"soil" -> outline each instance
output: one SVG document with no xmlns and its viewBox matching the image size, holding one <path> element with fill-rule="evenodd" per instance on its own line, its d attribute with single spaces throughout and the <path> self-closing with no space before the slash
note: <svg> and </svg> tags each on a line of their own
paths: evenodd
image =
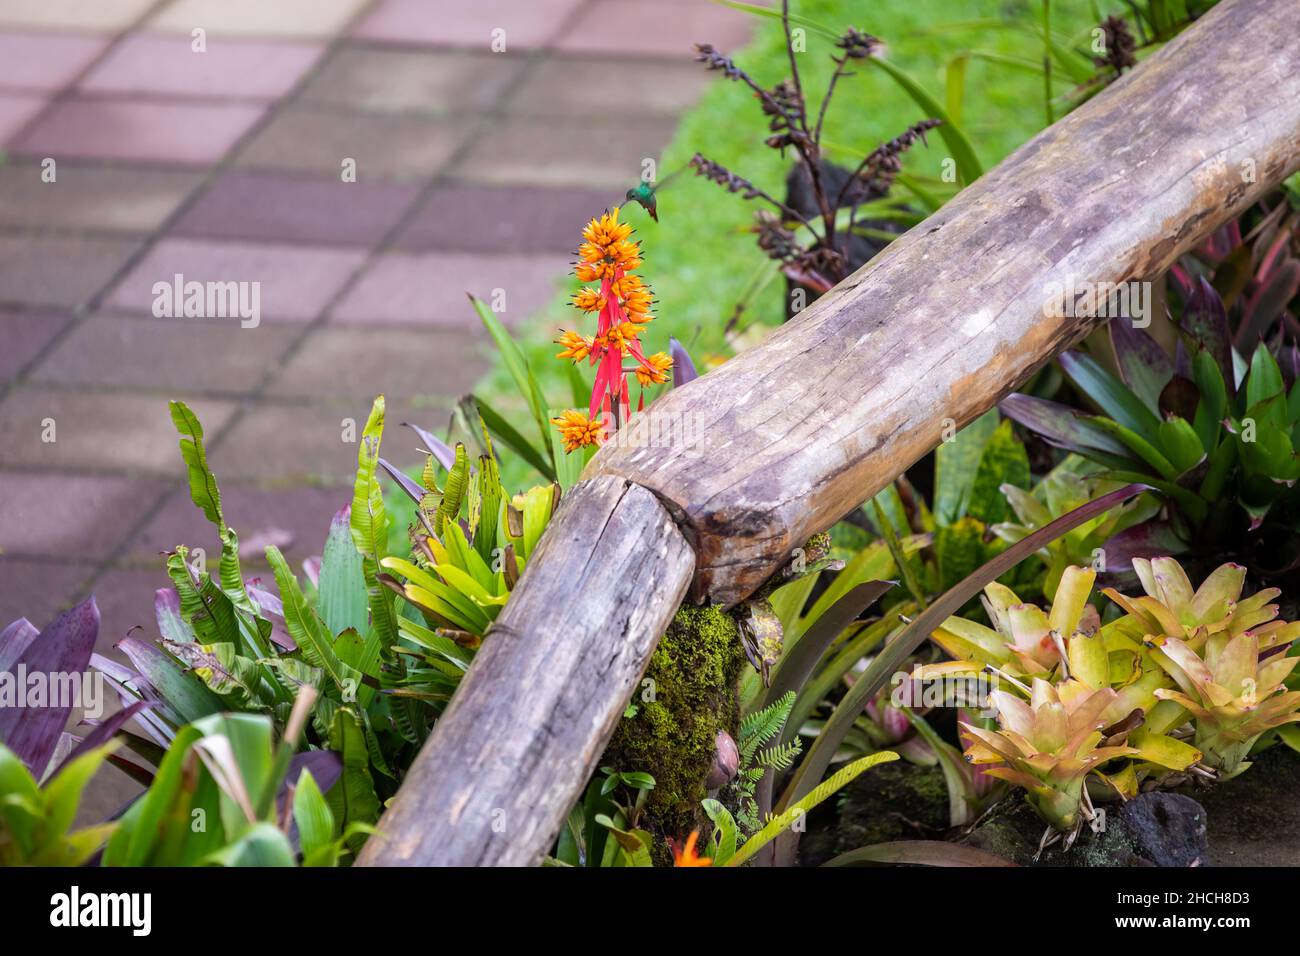
<svg viewBox="0 0 1300 956">
<path fill-rule="evenodd" d="M 941 771 L 900 761 L 875 768 L 843 790 L 834 805 L 809 818 L 809 831 L 800 844 L 800 863 L 817 866 L 834 856 L 865 845 L 893 840 L 955 838 L 1025 866 L 1300 866 L 1300 754 L 1278 744 L 1255 757 L 1252 766 L 1236 778 L 1214 786 L 1186 786 L 1178 790 L 1146 792 L 1122 805 L 1107 805 L 1105 830 L 1095 834 L 1086 829 L 1068 851 L 1053 845 L 1034 860 L 1045 825 L 1025 803 L 1013 796 L 997 807 L 972 833 L 961 835 L 947 831 L 947 798 Z"/>
</svg>

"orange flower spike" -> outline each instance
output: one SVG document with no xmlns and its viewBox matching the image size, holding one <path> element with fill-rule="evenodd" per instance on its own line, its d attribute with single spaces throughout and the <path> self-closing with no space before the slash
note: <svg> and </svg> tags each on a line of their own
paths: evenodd
<svg viewBox="0 0 1300 956">
<path fill-rule="evenodd" d="M 599 444 L 604 434 L 604 423 L 600 421 L 591 421 L 586 413 L 575 410 L 566 410 L 557 417 L 549 419 L 559 432 L 567 454 L 587 446 Z"/>
<path fill-rule="evenodd" d="M 688 837 L 684 846 L 679 850 L 674 840 L 669 842 L 674 856 L 674 867 L 711 867 L 713 862 L 711 858 L 701 856 L 696 853 L 696 844 L 699 834 L 699 830 L 693 830 Z"/>
</svg>

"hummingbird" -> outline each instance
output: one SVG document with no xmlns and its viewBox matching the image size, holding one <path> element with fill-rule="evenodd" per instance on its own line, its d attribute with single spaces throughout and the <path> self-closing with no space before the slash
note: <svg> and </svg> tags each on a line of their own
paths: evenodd
<svg viewBox="0 0 1300 956">
<path fill-rule="evenodd" d="M 654 221 L 658 222 L 658 206 L 657 193 L 679 176 L 688 166 L 684 165 L 657 184 L 652 180 L 643 180 L 627 191 L 624 198 L 628 202 L 635 202 L 643 207 Z"/>
</svg>

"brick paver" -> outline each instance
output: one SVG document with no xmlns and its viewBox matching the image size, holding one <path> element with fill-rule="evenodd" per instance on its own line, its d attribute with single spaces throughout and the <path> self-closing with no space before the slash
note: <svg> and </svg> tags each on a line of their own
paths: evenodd
<svg viewBox="0 0 1300 956">
<path fill-rule="evenodd" d="M 691 61 L 691 43 L 705 38 L 734 48 L 749 26 L 746 16 L 702 0 L 1 0 L 0 5 L 0 513 L 0 626 L 22 613 L 39 625 L 92 589 L 103 613 L 102 652 L 136 624 L 152 635 L 153 590 L 166 583 L 159 553 L 185 541 L 216 550 L 215 536 L 187 497 L 166 398 L 185 398 L 202 418 L 229 518 L 250 550 L 249 573 L 265 573 L 256 546 L 274 540 L 296 564 L 320 551 L 331 516 L 348 501 L 358 447 L 345 439 L 345 418 L 362 424 L 375 392 L 388 395 L 390 427 L 384 453 L 402 467 L 418 465 L 418 438 L 397 426 L 404 419 L 441 430 L 455 402 L 487 367 L 492 350 L 464 296 L 504 294 L 503 320 L 516 325 L 556 293 L 585 219 L 622 196 L 708 80 Z M 261 325 L 243 329 L 237 319 L 154 317 L 155 283 L 172 283 L 177 272 L 187 281 L 260 283 Z M 617 119 L 600 119 L 591 97 L 617 95 Z M 207 52 L 193 49 L 200 28 Z"/>
</svg>

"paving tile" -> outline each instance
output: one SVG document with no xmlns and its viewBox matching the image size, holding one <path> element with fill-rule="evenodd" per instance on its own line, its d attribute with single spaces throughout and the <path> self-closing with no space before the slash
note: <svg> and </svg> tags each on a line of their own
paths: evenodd
<svg viewBox="0 0 1300 956">
<path fill-rule="evenodd" d="M 525 66 L 524 58 L 438 49 L 413 50 L 345 45 L 307 82 L 298 98 L 300 102 L 357 108 L 372 111 L 403 111 L 439 114 L 489 109 Z"/>
<path fill-rule="evenodd" d="M 407 224 L 396 244 L 402 248 L 495 253 L 547 251 L 570 252 L 577 248 L 583 224 L 619 198 L 613 191 L 575 187 L 539 187 L 479 186 L 456 183 L 436 187 Z"/>
<path fill-rule="evenodd" d="M 0 550 L 7 555 L 22 556 L 74 557 L 80 560 L 100 561 L 107 558 L 156 502 L 168 485 L 161 481 L 50 472 L 7 472 L 0 480 L 5 492 L 0 498 Z"/>
<path fill-rule="evenodd" d="M 108 39 L 102 36 L 62 33 L 0 31 L 0 88 L 54 92 L 68 85 L 107 47 Z"/>
<path fill-rule="evenodd" d="M 593 109 L 593 91 L 607 89 L 615 76 L 619 88 L 636 92 L 619 105 L 621 115 L 658 115 L 675 117 L 691 107 L 704 89 L 717 78 L 697 63 L 653 60 L 636 60 L 580 55 L 555 55 L 542 62 L 504 104 L 505 112 L 527 115 L 585 116 Z"/>
<path fill-rule="evenodd" d="M 747 42 L 752 25 L 751 18 L 744 13 L 711 3 L 675 4 L 666 12 L 663 0 L 597 0 L 585 10 L 581 19 L 557 39 L 556 46 L 560 50 L 632 54 L 685 58 L 693 56 L 694 44 L 707 42 L 725 51 L 734 50 Z"/>
<path fill-rule="evenodd" d="M 44 628 L 60 613 L 85 595 L 82 589 L 93 574 L 94 566 L 89 563 L 76 563 L 26 559 L 0 555 L 0 628 L 23 616 L 39 629 Z M 10 473 L 0 472 L 0 494 L 5 491 Z"/>
<path fill-rule="evenodd" d="M 99 638 L 96 644 L 96 651 L 124 663 L 126 659 L 113 646 L 138 627 L 135 636 L 151 641 L 159 638 L 155 609 L 155 596 L 158 589 L 169 585 L 163 561 L 159 559 L 154 568 L 124 569 L 110 569 L 99 576 L 91 586 L 101 617 Z"/>
<path fill-rule="evenodd" d="M 415 200 L 421 188 L 417 185 L 366 181 L 348 183 L 335 178 L 303 178 L 235 169 L 223 175 L 183 216 L 171 230 L 174 235 L 253 240 L 338 243 L 372 247 L 383 238 Z"/>
<path fill-rule="evenodd" d="M 83 304 L 107 284 L 139 246 L 138 240 L 122 238 L 33 236 L 35 237 L 0 236 L 0 302 L 72 308 Z"/>
<path fill-rule="evenodd" d="M 30 121 L 34 119 L 47 102 L 46 97 L 37 93 L 0 92 L 0 148 L 18 135 Z"/>
<path fill-rule="evenodd" d="M 323 52 L 323 44 L 244 39 L 211 38 L 204 52 L 194 52 L 188 35 L 139 33 L 128 36 L 109 53 L 79 86 L 84 91 L 99 94 L 133 94 L 273 100 L 287 94 Z"/>
<path fill-rule="evenodd" d="M 71 386 L 131 388 L 143 391 L 191 389 L 206 392 L 247 394 L 259 387 L 269 369 L 283 356 L 299 333 L 293 326 L 268 322 L 246 330 L 236 322 L 187 318 L 158 319 L 132 316 L 96 315 L 89 317 L 60 342 L 31 374 L 31 382 Z"/>
<path fill-rule="evenodd" d="M 490 126 L 451 170 L 458 179 L 484 183 L 542 185 L 565 185 L 612 188 L 616 191 L 611 200 L 619 200 L 628 186 L 638 182 L 644 159 L 656 158 L 675 130 L 676 121 L 665 118 L 594 121 L 578 117 L 545 120 L 516 117 Z"/>
<path fill-rule="evenodd" d="M 216 448 L 209 450 L 209 462 L 222 481 L 257 481 L 267 486 L 296 487 L 307 484 L 347 489 L 355 477 L 358 449 L 357 443 L 345 441 L 344 418 L 356 424 L 350 431 L 358 441 L 370 408 L 372 396 L 345 403 L 263 404 L 246 412 Z M 451 404 L 423 406 L 417 414 L 404 410 L 401 402 L 393 401 L 388 410 L 391 421 L 418 420 L 445 422 Z"/>
<path fill-rule="evenodd" d="M 223 511 L 228 522 L 237 532 L 243 546 L 277 530 L 288 531 L 290 539 L 279 547 L 296 571 L 303 559 L 320 554 L 334 514 L 351 501 L 349 488 L 300 485 L 292 487 L 266 488 L 227 480 L 220 472 Z M 221 545 L 215 528 L 194 505 L 184 490 L 177 490 L 131 543 L 128 558 L 134 562 L 160 562 L 160 555 L 180 545 L 204 548 L 209 555 L 218 555 Z M 246 557 L 244 567 L 265 565 L 264 558 Z"/>
<path fill-rule="evenodd" d="M 72 315 L 65 313 L 47 313 L 7 310 L 0 310 L 0 341 L 4 341 L 4 348 L 0 352 L 0 390 L 22 370 L 72 320 Z"/>
<path fill-rule="evenodd" d="M 292 245 L 210 241 L 185 238 L 166 238 L 158 242 L 111 292 L 105 307 L 121 311 L 153 314 L 155 282 L 174 283 L 176 274 L 183 276 L 185 282 L 259 282 L 261 320 L 307 321 L 315 318 L 365 257 L 363 250 L 307 248 Z"/>
<path fill-rule="evenodd" d="M 320 108 L 290 106 L 277 114 L 238 155 L 236 165 L 277 170 L 309 171 L 341 179 L 343 159 L 355 160 L 358 182 L 378 178 L 426 180 L 440 171 L 472 130 L 469 121 L 439 120 L 420 117 L 361 113 L 347 114 Z"/>
<path fill-rule="evenodd" d="M 419 254 L 395 252 L 381 256 L 343 298 L 332 314 L 333 321 L 344 323 L 407 324 L 475 329 L 481 324 L 466 297 L 467 292 L 491 302 L 497 288 L 505 291 L 505 308 L 500 316 L 506 323 L 516 323 L 551 300 L 568 267 L 568 257 L 552 254 L 532 256 L 511 255 L 495 256 L 442 253 Z"/>
<path fill-rule="evenodd" d="M 556 33 L 570 16 L 586 0 L 529 0 L 525 4 L 514 0 L 479 0 L 440 7 L 432 6 L 423 0 L 384 0 L 354 29 L 354 35 L 368 39 L 396 42 L 460 46 L 490 49 L 494 30 L 505 29 L 506 50 L 541 46 Z"/>
<path fill-rule="evenodd" d="M 149 161 L 163 163 L 207 165 L 221 158 L 261 115 L 263 108 L 251 105 L 147 102 L 132 100 L 87 99 L 77 97 L 56 104 L 14 144 L 14 152 L 39 156 L 66 156 Z"/>
<path fill-rule="evenodd" d="M 210 0 L 175 0 L 149 20 L 149 28 L 187 32 L 201 26 L 211 34 L 307 37 L 328 37 L 342 30 L 368 0 Z"/>
<path fill-rule="evenodd" d="M 179 478 L 183 467 L 166 400 L 157 396 L 58 391 L 43 387 L 22 386 L 0 401 L 0 463 L 54 469 L 118 469 L 143 474 L 160 474 Z M 210 436 L 217 434 L 234 408 L 229 403 L 203 399 L 188 400 Z M 54 419 L 55 441 L 47 443 L 42 440 L 46 419 Z"/>
<path fill-rule="evenodd" d="M 73 826 L 77 828 L 96 825 L 117 817 L 145 790 L 142 786 L 114 765 L 105 762 L 88 783 L 79 802 Z M 79 736 L 86 733 L 87 727 L 73 729 Z"/>
<path fill-rule="evenodd" d="M 0 7 L 0 24 L 8 26 L 69 29 L 87 31 L 116 31 L 131 25 L 157 0 L 59 0 L 55 3 L 48 0 L 6 0 Z"/>
<path fill-rule="evenodd" d="M 147 233 L 160 227 L 201 180 L 201 174 L 186 171 L 112 166 L 79 165 L 68 161 L 57 163 L 55 182 L 43 182 L 41 164 L 28 161 L 14 161 L 0 166 L 0 226 L 39 228 L 47 227 Z"/>
<path fill-rule="evenodd" d="M 488 368 L 489 344 L 486 336 L 458 330 L 389 330 L 377 335 L 373 330 L 326 327 L 316 330 L 292 357 L 268 392 L 274 396 L 308 396 L 321 399 L 336 395 L 371 399 L 377 393 L 408 399 L 419 397 L 456 397 L 469 390 Z"/>
</svg>

